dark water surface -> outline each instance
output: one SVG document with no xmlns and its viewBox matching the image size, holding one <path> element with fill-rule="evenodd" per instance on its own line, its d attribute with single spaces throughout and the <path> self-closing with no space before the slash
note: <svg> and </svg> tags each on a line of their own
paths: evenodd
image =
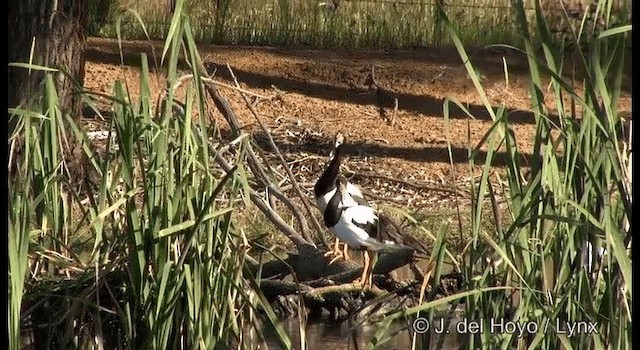
<svg viewBox="0 0 640 350">
<path fill-rule="evenodd" d="M 352 327 L 347 320 L 341 324 L 332 324 L 319 320 L 309 320 L 306 329 L 306 342 L 309 350 L 342 350 L 365 349 L 378 329 L 378 325 L 369 325 Z M 377 349 L 384 350 L 397 350 L 411 349 L 412 341 L 412 336 L 403 322 L 399 322 L 392 326 L 387 335 L 393 335 L 391 339 L 378 346 Z M 281 321 L 285 331 L 290 336 L 294 349 L 301 349 L 300 342 L 300 323 L 298 318 L 292 318 Z M 440 338 L 432 332 L 432 336 L 430 349 L 457 349 L 460 345 L 459 335 L 450 334 L 445 337 L 442 347 L 436 345 Z M 275 333 L 266 333 L 266 344 L 255 341 L 250 348 L 257 349 L 280 349 Z M 253 339 L 247 339 L 250 343 Z"/>
<path fill-rule="evenodd" d="M 353 325 L 347 320 L 339 324 L 329 323 L 319 319 L 315 320 L 308 320 L 305 330 L 306 342 L 309 350 L 342 350 L 365 349 L 378 329 L 378 324 Z M 407 325 L 403 320 L 393 324 L 386 336 L 392 335 L 391 339 L 378 346 L 377 349 L 386 350 L 399 349 L 397 350 L 411 349 L 413 332 L 407 331 L 412 325 Z M 440 335 L 434 333 L 433 329 L 440 329 L 439 321 L 432 325 L 430 349 L 457 349 L 460 345 L 460 335 L 456 333 L 453 321 L 449 326 L 449 334 L 446 335 L 442 346 L 438 346 Z M 301 349 L 300 342 L 300 323 L 298 318 L 291 318 L 280 321 L 293 343 L 294 349 Z M 280 349 L 275 333 L 266 333 L 266 344 L 251 339 L 247 340 L 254 343 L 250 346 L 254 349 Z M 394 271 L 395 277 L 399 280 L 413 279 L 413 274 L 407 266 Z M 418 264 L 420 268 L 426 269 L 426 262 Z M 353 260 L 359 261 L 360 257 L 357 253 Z M 450 266 L 445 266 L 445 273 L 451 270 Z"/>
</svg>

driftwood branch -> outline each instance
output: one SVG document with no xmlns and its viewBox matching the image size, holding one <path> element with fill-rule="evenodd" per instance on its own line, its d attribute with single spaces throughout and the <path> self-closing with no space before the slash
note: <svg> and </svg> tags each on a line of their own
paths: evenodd
<svg viewBox="0 0 640 350">
<path fill-rule="evenodd" d="M 386 253 L 380 254 L 377 262 L 373 270 L 373 274 L 387 274 L 413 261 L 414 250 L 410 248 L 402 249 L 398 249 L 390 253 Z M 325 276 L 317 280 L 306 282 L 311 286 L 323 286 L 326 280 L 342 283 L 346 283 L 354 280 L 362 274 L 362 267 L 358 267 L 358 268 L 346 270 L 331 275 Z"/>
<path fill-rule="evenodd" d="M 309 286 L 315 288 L 338 284 L 348 283 L 358 278 L 362 273 L 362 267 L 353 261 L 338 261 L 329 265 L 330 257 L 324 257 L 324 252 L 309 244 L 300 244 L 295 253 L 290 253 L 286 259 L 267 262 L 262 265 L 262 279 L 287 276 L 293 269 L 296 279 Z M 387 274 L 414 261 L 414 249 L 407 247 L 399 247 L 387 252 L 380 253 L 373 270 L 373 274 Z M 252 266 L 249 270 L 254 273 L 258 270 L 257 261 L 248 261 Z"/>
<path fill-rule="evenodd" d="M 260 197 L 256 191 L 252 189 L 250 195 L 252 201 L 278 229 L 286 235 L 295 245 L 308 244 L 313 244 L 310 238 L 308 231 L 307 226 L 301 223 L 302 235 L 298 234 L 292 227 L 287 224 L 273 208 Z M 241 127 L 237 117 L 224 97 L 220 95 L 214 85 L 210 84 L 206 84 L 205 88 L 216 106 L 230 126 L 235 138 L 241 135 Z M 272 184 L 265 172 L 253 150 L 249 148 L 247 153 L 248 157 L 247 161 L 250 168 L 259 181 L 266 187 Z M 216 160 L 221 167 L 226 162 L 219 153 L 215 152 L 216 154 Z M 292 211 L 296 210 L 295 206 L 285 202 Z M 274 187 L 269 190 L 273 193 L 280 192 Z M 203 73 L 206 74 L 204 67 L 200 61 L 200 67 Z M 227 168 L 223 166 L 223 169 L 227 170 Z"/>
<path fill-rule="evenodd" d="M 262 121 L 252 104 L 244 93 L 239 90 L 240 93 L 248 108 L 261 128 L 268 138 L 271 147 L 272 147 L 286 172 L 293 187 L 296 193 L 302 201 L 303 205 L 322 240 L 325 247 L 329 246 L 328 242 L 322 233 L 323 231 L 322 227 L 319 223 L 314 215 L 313 210 L 309 204 L 305 199 L 306 198 L 299 186 L 292 172 L 282 154 L 272 138 L 271 133 Z M 227 63 L 227 68 L 237 88 L 240 89 L 239 83 L 231 67 Z M 296 213 L 299 218 L 302 219 L 300 213 Z M 310 241 L 311 237 L 304 237 Z"/>
<path fill-rule="evenodd" d="M 381 254 L 374 268 L 374 284 L 372 288 L 362 289 L 362 285 L 351 283 L 362 274 L 362 268 L 352 261 L 346 262 L 342 261 L 328 266 L 327 261 L 314 247 L 303 248 L 296 254 L 290 255 L 285 261 L 269 262 L 263 265 L 260 283 L 261 290 L 267 299 L 274 305 L 274 309 L 284 315 L 293 315 L 299 312 L 299 303 L 296 299 L 301 298 L 305 307 L 312 312 L 320 312 L 325 309 L 335 318 L 347 317 L 361 311 L 363 300 L 375 300 L 375 306 L 370 312 L 387 312 L 385 307 L 389 300 L 399 300 L 396 296 L 414 296 L 410 300 L 415 300 L 420 284 L 417 280 L 409 283 L 396 281 L 389 273 L 399 267 L 412 261 L 413 252 L 412 248 L 402 248 Z M 294 281 L 285 280 L 283 274 L 277 276 L 275 272 L 278 268 L 289 271 L 293 270 L 295 274 Z M 310 280 L 309 265 L 318 272 L 322 272 L 321 276 Z M 307 273 L 306 277 L 300 274 Z M 409 300 L 403 297 L 402 300 Z"/>
<path fill-rule="evenodd" d="M 313 249 L 306 252 L 291 255 L 286 261 L 269 262 L 263 266 L 262 275 L 263 279 L 261 282 L 278 288 L 277 295 L 295 294 L 303 291 L 308 292 L 313 291 L 317 294 L 323 294 L 329 292 L 347 292 L 361 290 L 361 286 L 350 283 L 362 275 L 362 268 L 352 261 L 336 263 L 333 267 L 327 264 L 327 258 L 323 257 L 321 253 Z M 411 248 L 393 250 L 393 252 L 381 254 L 373 270 L 374 274 L 380 274 L 385 275 L 407 264 L 412 261 L 413 252 Z M 298 276 L 302 283 L 293 282 L 266 280 L 266 278 L 273 277 L 277 269 L 286 270 L 285 263 L 289 264 L 294 271 L 301 271 L 312 262 L 316 269 L 327 273 L 310 281 L 307 276 Z M 318 268 L 319 265 L 325 266 Z"/>
<path fill-rule="evenodd" d="M 329 285 L 315 288 L 305 284 L 292 282 L 288 282 L 276 280 L 263 280 L 260 284 L 264 293 L 267 298 L 272 298 L 277 296 L 296 295 L 301 295 L 305 298 L 305 302 L 318 303 L 326 303 L 329 298 L 337 300 L 342 299 L 346 293 L 358 292 L 362 292 L 362 286 L 354 283 L 348 283 L 336 285 Z M 378 288 L 371 288 L 368 292 L 372 293 L 377 297 L 384 295 L 384 291 Z M 335 302 L 331 302 L 333 305 Z"/>
</svg>

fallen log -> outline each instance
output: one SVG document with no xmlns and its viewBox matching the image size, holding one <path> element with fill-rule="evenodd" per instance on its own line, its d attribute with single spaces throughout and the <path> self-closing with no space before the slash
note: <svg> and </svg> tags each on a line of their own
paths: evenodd
<svg viewBox="0 0 640 350">
<path fill-rule="evenodd" d="M 334 315 L 349 315 L 360 307 L 364 301 L 380 297 L 390 292 L 394 292 L 401 284 L 388 276 L 393 271 L 412 262 L 414 258 L 414 250 L 409 247 L 399 246 L 379 254 L 376 264 L 373 268 L 374 277 L 374 287 L 363 290 L 362 285 L 351 283 L 362 275 L 362 267 L 353 261 L 339 261 L 328 265 L 330 258 L 324 256 L 324 252 L 311 245 L 301 244 L 295 252 L 291 252 L 285 259 L 268 261 L 260 266 L 254 265 L 256 261 L 252 259 L 248 262 L 250 266 L 249 271 L 257 278 L 257 271 L 261 269 L 259 284 L 260 288 L 266 299 L 287 317 L 300 311 L 292 310 L 297 303 L 313 313 L 320 313 L 323 309 Z M 387 277 L 381 279 L 379 274 Z"/>
</svg>

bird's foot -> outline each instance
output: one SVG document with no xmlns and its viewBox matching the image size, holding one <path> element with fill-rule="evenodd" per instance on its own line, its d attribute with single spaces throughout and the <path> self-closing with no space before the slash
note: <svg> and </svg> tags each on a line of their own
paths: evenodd
<svg viewBox="0 0 640 350">
<path fill-rule="evenodd" d="M 363 290 L 366 285 L 366 281 L 364 281 L 360 278 L 358 278 L 352 282 L 355 285 L 362 286 Z"/>
<path fill-rule="evenodd" d="M 368 288 L 369 289 L 372 287 L 371 280 L 370 278 L 366 278 L 363 280 L 362 278 L 358 278 L 352 282 L 353 284 L 361 287 L 362 289 L 363 290 Z"/>
<path fill-rule="evenodd" d="M 341 254 L 336 256 L 331 260 L 329 261 L 328 265 L 330 265 L 337 261 L 342 259 L 347 260 L 345 259 L 344 258 Z"/>
<path fill-rule="evenodd" d="M 333 256 L 333 257 L 329 262 L 328 264 L 330 265 L 336 261 L 343 258 L 343 253 L 338 250 L 330 250 L 324 254 L 324 257 L 329 257 Z"/>
</svg>

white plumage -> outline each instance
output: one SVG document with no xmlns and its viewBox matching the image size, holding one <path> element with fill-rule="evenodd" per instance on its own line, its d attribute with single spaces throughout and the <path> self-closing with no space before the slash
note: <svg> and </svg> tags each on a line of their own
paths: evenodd
<svg viewBox="0 0 640 350">
<path fill-rule="evenodd" d="M 337 224 L 330 229 L 341 241 L 345 242 L 348 246 L 357 248 L 370 245 L 372 239 L 367 232 L 355 224 L 364 225 L 374 225 L 378 219 L 377 215 L 373 209 L 369 207 L 357 204 L 349 195 L 343 197 L 340 207 L 344 208 Z"/>
<path fill-rule="evenodd" d="M 323 214 L 329 202 L 336 192 L 336 179 L 340 173 L 340 166 L 341 160 L 344 150 L 344 138 L 341 133 L 337 133 L 335 141 L 334 148 L 331 152 L 330 156 L 331 160 L 321 176 L 314 186 L 314 194 L 316 201 L 316 205 Z M 347 181 L 344 191 L 350 195 L 356 202 L 362 204 L 366 203 L 363 195 L 360 189 L 351 183 Z M 333 249 L 325 254 L 325 256 L 334 256 L 330 263 L 340 258 L 349 259 L 347 252 L 347 245 L 345 245 L 343 251 L 339 248 L 339 239 L 336 238 Z"/>
<path fill-rule="evenodd" d="M 374 209 L 365 205 L 361 205 L 348 194 L 346 190 L 346 178 L 339 176 L 336 180 L 336 191 L 331 199 L 330 199 L 324 212 L 324 223 L 336 236 L 340 240 L 344 242 L 350 247 L 364 251 L 364 262 L 362 275 L 359 281 L 364 285 L 372 286 L 372 274 L 375 263 L 371 264 L 370 261 L 369 251 L 378 251 L 386 245 L 377 240 L 385 230 L 380 227 L 380 218 Z"/>
<path fill-rule="evenodd" d="M 316 205 L 323 213 L 327 205 L 330 200 L 336 192 L 337 188 L 333 188 L 332 190 L 316 198 Z M 358 187 L 348 181 L 346 185 L 346 190 L 350 197 L 355 198 L 360 201 L 365 201 L 364 197 L 361 191 Z"/>
</svg>

